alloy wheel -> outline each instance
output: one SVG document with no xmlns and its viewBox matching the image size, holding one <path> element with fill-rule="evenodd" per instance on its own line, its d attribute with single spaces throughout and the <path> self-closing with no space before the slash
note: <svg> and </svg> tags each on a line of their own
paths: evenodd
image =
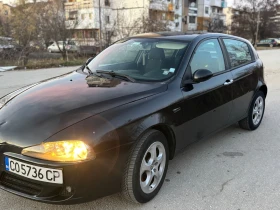
<svg viewBox="0 0 280 210">
<path fill-rule="evenodd" d="M 160 142 L 154 142 L 147 150 L 142 160 L 141 166 L 140 169 L 140 184 L 142 191 L 148 194 L 153 192 L 156 189 L 160 182 L 163 176 L 166 163 L 166 153 L 164 145 Z"/>
<path fill-rule="evenodd" d="M 259 96 L 255 102 L 253 109 L 252 117 L 253 123 L 254 125 L 258 125 L 260 122 L 262 118 L 264 110 L 264 101 L 262 97 L 260 95 L 260 98 Z"/>
</svg>

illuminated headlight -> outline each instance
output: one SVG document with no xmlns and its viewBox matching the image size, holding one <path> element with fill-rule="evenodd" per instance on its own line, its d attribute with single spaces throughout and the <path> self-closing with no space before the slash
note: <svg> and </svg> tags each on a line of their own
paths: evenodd
<svg viewBox="0 0 280 210">
<path fill-rule="evenodd" d="M 87 145 L 83 142 L 78 140 L 71 140 L 67 141 L 47 142 L 39 145 L 27 148 L 22 151 L 23 155 L 32 157 L 45 160 L 61 162 L 70 162 L 86 160 L 93 159 L 95 158 L 95 154 L 93 150 Z"/>
</svg>

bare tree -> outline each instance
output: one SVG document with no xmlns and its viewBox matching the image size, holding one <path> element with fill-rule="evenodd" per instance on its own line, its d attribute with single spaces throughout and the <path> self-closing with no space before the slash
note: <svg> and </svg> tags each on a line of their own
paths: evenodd
<svg viewBox="0 0 280 210">
<path fill-rule="evenodd" d="M 21 47 L 21 53 L 20 51 L 19 62 L 22 58 L 23 60 L 23 65 L 26 66 L 28 59 L 29 54 L 34 50 L 34 41 L 37 40 L 38 36 L 38 24 L 36 16 L 38 9 L 39 4 L 26 4 L 22 2 L 16 7 L 12 8 L 12 16 L 10 19 L 10 23 L 9 23 L 12 29 L 11 31 L 11 35 L 16 39 Z"/>
<path fill-rule="evenodd" d="M 170 21 L 166 20 L 160 20 L 152 18 L 145 18 L 145 19 L 141 21 L 143 21 L 143 25 L 142 32 L 146 33 L 151 32 L 157 32 L 170 31 Z"/>
<path fill-rule="evenodd" d="M 11 30 L 10 19 L 8 18 L 4 18 L 0 16 L 0 36 L 8 37 L 11 36 Z"/>
<path fill-rule="evenodd" d="M 122 16 L 118 16 L 118 18 L 113 22 L 109 28 L 103 28 L 102 31 L 103 42 L 103 46 L 107 47 L 108 46 L 113 42 L 117 40 L 135 35 L 135 34 L 153 32 L 157 32 L 170 31 L 170 21 L 165 20 L 165 21 L 162 20 L 152 19 L 148 17 L 144 18 L 139 18 L 135 20 L 131 19 L 128 17 Z"/>
<path fill-rule="evenodd" d="M 217 17 L 212 16 L 212 17 L 208 18 L 210 19 L 204 20 L 204 28 L 209 32 L 223 33 L 227 30 L 227 26 L 225 25 L 223 20 L 218 17 Z"/>
<path fill-rule="evenodd" d="M 48 2 L 47 6 L 41 9 L 40 13 L 38 15 L 40 34 L 40 35 L 44 41 L 45 45 L 47 45 L 51 41 L 55 42 L 58 47 L 61 54 L 64 60 L 68 59 L 67 58 L 67 51 L 66 47 L 67 43 L 72 37 L 74 32 L 75 26 L 75 24 L 76 26 L 78 21 L 72 21 L 73 25 L 67 25 L 67 22 L 65 17 L 64 8 L 64 1 L 58 0 L 53 0 Z M 60 42 L 64 43 L 61 47 Z"/>
<path fill-rule="evenodd" d="M 274 22 L 270 21 L 270 17 L 274 16 L 276 12 L 276 5 L 278 4 L 277 0 L 243 0 L 235 6 L 236 8 L 232 18 L 233 18 L 233 23 L 231 27 L 232 32 L 234 35 L 238 35 L 248 39 L 252 40 L 253 44 L 257 42 L 256 37 L 258 21 L 258 13 L 260 13 L 260 20 L 258 36 L 262 39 L 270 36 L 273 37 L 274 33 L 272 29 L 274 28 Z"/>
</svg>

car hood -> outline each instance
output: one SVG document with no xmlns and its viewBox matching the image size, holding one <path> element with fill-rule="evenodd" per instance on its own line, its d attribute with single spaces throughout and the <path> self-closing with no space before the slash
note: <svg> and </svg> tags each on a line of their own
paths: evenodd
<svg viewBox="0 0 280 210">
<path fill-rule="evenodd" d="M 39 144 L 53 135 L 66 128 L 87 118 L 110 109 L 165 91 L 167 88 L 167 84 L 155 83 L 133 83 L 115 79 L 109 80 L 97 77 L 86 78 L 88 76 L 77 72 L 73 72 L 59 77 L 44 81 L 21 90 L 15 92 L 10 99 L 0 110 L 0 145 L 6 143 L 22 147 L 26 147 Z"/>
</svg>

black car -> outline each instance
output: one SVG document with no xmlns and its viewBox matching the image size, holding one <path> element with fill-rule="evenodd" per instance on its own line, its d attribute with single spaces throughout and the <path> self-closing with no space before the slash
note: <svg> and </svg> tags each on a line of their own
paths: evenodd
<svg viewBox="0 0 280 210">
<path fill-rule="evenodd" d="M 6 59 L 13 58 L 18 56 L 18 54 L 22 49 L 12 38 L 8 37 L 0 37 L 0 58 L 2 59 Z"/>
<path fill-rule="evenodd" d="M 279 46 L 280 41 L 277 39 L 270 38 L 268 39 L 261 40 L 258 44 L 257 42 L 257 47 L 275 47 Z"/>
<path fill-rule="evenodd" d="M 75 72 L 67 74 L 23 88 L 8 95 L 0 100 L 0 187 L 9 192 L 38 201 L 61 204 L 82 202 L 121 191 L 128 200 L 141 203 L 147 202 L 156 196 L 164 181 L 169 161 L 189 144 L 206 137 L 238 121 L 242 129 L 256 130 L 261 123 L 264 114 L 267 89 L 264 79 L 263 64 L 250 42 L 242 38 L 221 34 L 195 34 L 189 35 L 169 33 L 156 33 L 140 35 L 121 40 L 108 48 Z"/>
</svg>

